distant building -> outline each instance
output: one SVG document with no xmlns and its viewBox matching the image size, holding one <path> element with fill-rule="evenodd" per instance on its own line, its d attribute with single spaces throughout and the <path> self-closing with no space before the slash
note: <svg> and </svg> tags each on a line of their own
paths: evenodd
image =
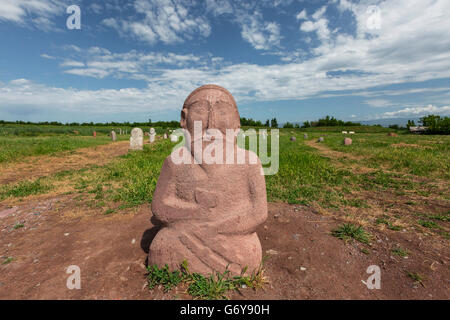
<svg viewBox="0 0 450 320">
<path fill-rule="evenodd" d="M 411 133 L 416 133 L 418 134 L 426 132 L 428 129 L 428 127 L 420 126 L 410 126 L 410 128 L 409 129 Z"/>
</svg>

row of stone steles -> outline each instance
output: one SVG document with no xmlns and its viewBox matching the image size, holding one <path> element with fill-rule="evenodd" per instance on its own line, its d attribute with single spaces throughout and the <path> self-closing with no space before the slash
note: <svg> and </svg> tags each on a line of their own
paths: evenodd
<svg viewBox="0 0 450 320">
<path fill-rule="evenodd" d="M 139 151 L 143 150 L 144 140 L 144 133 L 142 129 L 140 128 L 134 128 L 131 132 L 130 143 L 130 147 L 129 149 L 133 151 Z M 150 143 L 154 143 L 156 139 L 156 132 L 154 128 L 151 128 L 148 134 Z M 117 141 L 117 135 L 114 129 L 111 133 L 111 138 L 113 142 Z M 175 135 L 171 134 L 170 137 L 172 142 L 177 142 L 179 138 Z M 164 133 L 163 138 L 163 139 L 167 139 L 168 137 L 167 133 Z"/>
</svg>

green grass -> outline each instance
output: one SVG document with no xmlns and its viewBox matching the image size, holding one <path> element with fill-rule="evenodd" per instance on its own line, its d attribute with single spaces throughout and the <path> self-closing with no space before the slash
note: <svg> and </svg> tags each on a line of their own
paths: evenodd
<svg viewBox="0 0 450 320">
<path fill-rule="evenodd" d="M 14 229 L 19 229 L 24 227 L 24 224 L 20 223 L 18 223 L 14 225 Z"/>
<path fill-rule="evenodd" d="M 17 184 L 9 185 L 4 185 L 0 187 L 0 201 L 10 197 L 23 197 L 40 194 L 46 193 L 52 189 L 52 186 L 43 182 L 43 179 L 37 179 L 33 181 L 24 181 Z"/>
<path fill-rule="evenodd" d="M 10 263 L 14 260 L 13 257 L 7 257 L 2 263 L 2 265 L 5 265 Z"/>
<path fill-rule="evenodd" d="M 399 255 L 397 256 L 405 257 L 409 255 L 409 254 L 408 250 L 404 249 L 403 249 L 400 247 L 396 247 L 391 250 L 391 252 L 395 255 Z"/>
<path fill-rule="evenodd" d="M 308 205 L 314 203 L 318 203 L 325 207 L 338 207 L 342 205 L 352 205 L 358 208 L 364 204 L 360 201 L 350 201 L 346 199 L 346 195 L 350 194 L 348 190 L 342 190 L 340 187 L 344 185 L 353 185 L 355 181 L 355 177 L 350 171 L 336 168 L 331 164 L 330 160 L 323 157 L 314 149 L 304 144 L 298 136 L 296 142 L 289 141 L 290 135 L 286 135 L 280 134 L 280 150 L 279 161 L 280 165 L 278 174 L 270 176 L 266 176 L 266 182 L 268 201 L 278 202 L 285 202 L 293 204 L 303 204 Z"/>
<path fill-rule="evenodd" d="M 240 276 L 231 276 L 229 270 L 226 270 L 222 273 L 217 272 L 208 276 L 196 273 L 189 273 L 188 262 L 184 261 L 181 265 L 179 270 L 170 271 L 168 265 L 161 268 L 155 265 L 147 267 L 148 272 L 147 276 L 149 289 L 152 290 L 158 285 L 162 285 L 166 293 L 181 284 L 187 285 L 187 293 L 196 299 L 209 300 L 228 299 L 228 294 L 232 291 L 238 290 L 244 286 L 255 289 L 262 288 L 267 281 L 263 274 L 264 272 L 262 266 L 256 270 L 249 276 L 244 276 L 246 269 L 245 267 Z"/>
<path fill-rule="evenodd" d="M 31 137 L 0 136 L 0 163 L 4 162 L 19 161 L 25 157 L 55 154 L 60 152 L 74 150 L 80 148 L 95 146 L 109 143 L 111 142 L 110 138 L 105 136 L 96 138 L 79 136 L 53 136 Z"/>
<path fill-rule="evenodd" d="M 401 134 L 397 137 L 387 137 L 386 133 L 360 133 L 356 128 L 356 135 L 345 135 L 338 133 L 327 133 L 324 143 L 331 149 L 352 154 L 358 156 L 365 157 L 364 165 L 371 167 L 378 168 L 382 166 L 389 170 L 398 171 L 421 176 L 429 176 L 444 179 L 450 179 L 450 136 L 446 135 L 419 135 Z M 352 137 L 353 143 L 351 147 L 341 145 L 344 137 Z M 320 135 L 316 133 L 311 138 L 315 138 Z M 395 145 L 403 144 L 400 146 L 392 146 Z"/>
<path fill-rule="evenodd" d="M 347 241 L 351 239 L 353 239 L 360 242 L 365 244 L 369 244 L 370 236 L 370 234 L 365 231 L 362 226 L 359 226 L 349 223 L 339 226 L 337 229 L 333 230 L 331 234 L 336 237 L 342 240 Z"/>
<path fill-rule="evenodd" d="M 423 281 L 424 279 L 422 275 L 418 273 L 414 272 L 411 272 L 407 271 L 407 276 L 416 282 L 422 284 L 420 285 L 424 286 Z"/>
<path fill-rule="evenodd" d="M 386 215 L 382 215 L 384 216 L 380 218 L 377 218 L 376 222 L 375 222 L 377 225 L 382 224 L 386 225 L 388 229 L 395 231 L 397 231 L 401 230 L 401 228 L 400 226 L 396 226 L 394 225 L 389 221 L 388 220 L 390 217 Z"/>
<path fill-rule="evenodd" d="M 439 228 L 439 227 L 435 222 L 427 220 L 419 220 L 418 222 L 421 226 L 432 229 Z"/>
<path fill-rule="evenodd" d="M 442 214 L 439 214 L 430 216 L 431 219 L 436 220 L 442 221 L 444 222 L 448 222 L 450 218 L 450 211 L 447 212 Z"/>
</svg>

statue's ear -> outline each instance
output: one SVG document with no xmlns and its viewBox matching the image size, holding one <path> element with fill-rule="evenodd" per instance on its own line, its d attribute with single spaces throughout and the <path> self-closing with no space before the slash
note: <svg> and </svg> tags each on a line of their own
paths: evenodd
<svg viewBox="0 0 450 320">
<path fill-rule="evenodd" d="M 180 124 L 182 128 L 186 129 L 186 124 L 187 114 L 188 110 L 185 108 L 183 108 L 181 112 L 181 117 Z"/>
</svg>

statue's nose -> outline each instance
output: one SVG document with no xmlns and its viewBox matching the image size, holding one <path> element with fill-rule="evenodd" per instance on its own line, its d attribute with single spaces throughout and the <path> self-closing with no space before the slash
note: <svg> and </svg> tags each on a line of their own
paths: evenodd
<svg viewBox="0 0 450 320">
<path fill-rule="evenodd" d="M 207 129 L 214 129 L 215 127 L 215 117 L 213 108 L 211 108 L 208 116 L 208 120 Z"/>
</svg>

